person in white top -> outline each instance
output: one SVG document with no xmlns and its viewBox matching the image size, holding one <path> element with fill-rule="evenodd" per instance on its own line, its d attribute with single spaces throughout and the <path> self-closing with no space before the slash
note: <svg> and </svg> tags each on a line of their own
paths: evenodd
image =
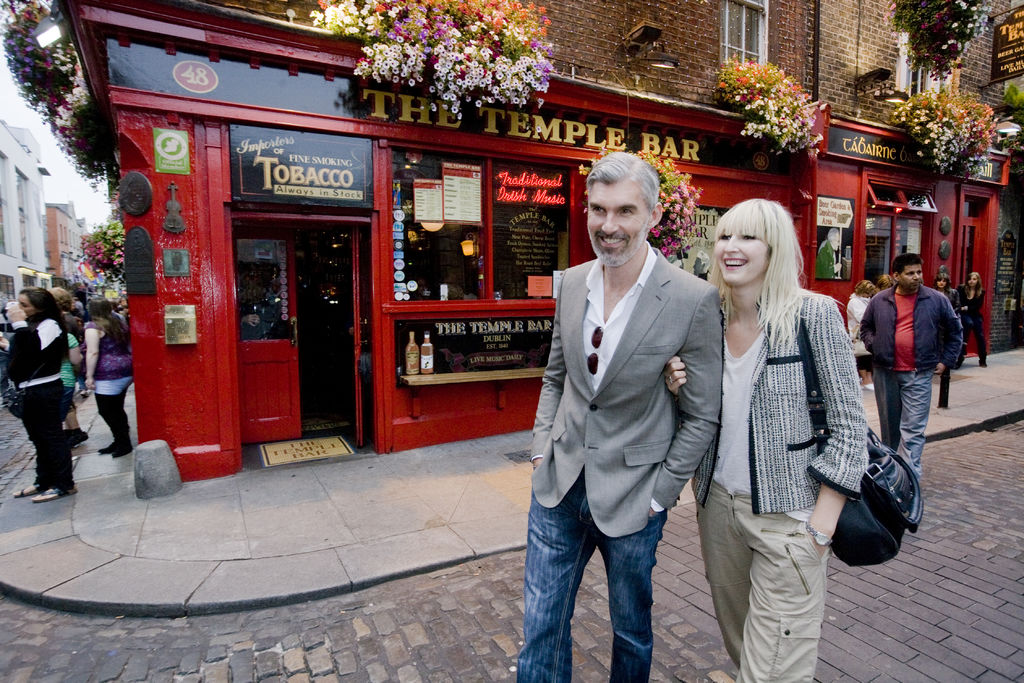
<svg viewBox="0 0 1024 683">
<path fill-rule="evenodd" d="M 707 577 L 726 648 L 739 670 L 736 683 L 763 681 L 811 681 L 814 676 L 824 606 L 827 559 L 838 518 L 848 498 L 858 498 L 861 478 L 866 468 L 866 422 L 848 334 L 835 301 L 800 287 L 802 263 L 794 225 L 789 213 L 776 202 L 753 198 L 735 206 L 722 216 L 717 227 L 710 281 L 719 287 L 726 321 L 722 414 L 719 438 L 695 474 L 698 522 Z M 798 338 L 804 327 L 820 378 L 830 436 L 820 448 L 811 426 Z M 666 367 L 665 379 L 670 391 L 693 381 L 694 365 L 673 359 Z"/>
</svg>

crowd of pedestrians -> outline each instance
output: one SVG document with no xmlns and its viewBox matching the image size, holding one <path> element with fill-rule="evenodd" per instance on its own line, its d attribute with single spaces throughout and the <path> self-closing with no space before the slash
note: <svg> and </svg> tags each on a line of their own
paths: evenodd
<svg viewBox="0 0 1024 683">
<path fill-rule="evenodd" d="M 79 286 L 72 292 L 59 288 L 26 287 L 2 309 L 9 331 L 0 335 L 0 382 L 5 407 L 14 406 L 36 451 L 36 478 L 34 484 L 15 492 L 15 498 L 29 498 L 36 503 L 47 502 L 75 494 L 72 451 L 89 438 L 78 422 L 75 401 L 76 389 L 83 400 L 95 391 L 98 410 L 114 434 L 114 442 L 99 451 L 119 457 L 132 452 L 127 416 L 123 408 L 126 391 L 132 380 L 130 336 L 127 320 L 106 298 L 97 297 L 87 302 L 86 288 Z"/>
</svg>

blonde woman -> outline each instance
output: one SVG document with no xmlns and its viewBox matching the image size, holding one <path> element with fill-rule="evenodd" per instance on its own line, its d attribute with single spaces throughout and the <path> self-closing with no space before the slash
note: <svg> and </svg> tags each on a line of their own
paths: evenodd
<svg viewBox="0 0 1024 683">
<path fill-rule="evenodd" d="M 849 336 L 834 300 L 801 288 L 802 260 L 790 214 L 776 202 L 757 199 L 742 202 L 723 215 L 717 226 L 710 280 L 720 291 L 726 324 L 721 425 L 716 442 L 694 476 L 698 521 L 707 576 L 727 651 L 739 669 L 737 683 L 757 681 L 811 681 L 814 676 L 826 591 L 826 572 L 830 541 L 845 501 L 859 497 L 860 481 L 867 465 L 865 446 L 866 421 Z M 801 322 L 805 324 L 824 396 L 830 437 L 819 453 L 809 417 L 797 336 Z M 680 361 L 674 358 L 666 368 L 666 384 L 674 391 L 686 377 Z"/>
</svg>

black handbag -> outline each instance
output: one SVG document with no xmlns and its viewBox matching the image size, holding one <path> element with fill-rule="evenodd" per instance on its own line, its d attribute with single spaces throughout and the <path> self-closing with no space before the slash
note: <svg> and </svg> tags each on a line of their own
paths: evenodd
<svg viewBox="0 0 1024 683">
<path fill-rule="evenodd" d="M 831 546 L 835 555 L 849 566 L 864 566 L 884 563 L 897 555 L 905 531 L 916 532 L 923 513 L 923 499 L 917 474 L 901 455 L 884 444 L 869 427 L 867 433 L 868 466 L 861 482 L 861 499 L 847 501 L 840 516 Z M 830 433 L 827 426 L 825 405 L 820 389 L 817 372 L 805 324 L 801 318 L 799 328 L 798 341 L 805 379 L 809 412 L 819 454 L 827 443 Z"/>
<path fill-rule="evenodd" d="M 16 387 L 13 382 L 8 381 L 3 391 L 3 401 L 5 406 L 13 416 L 20 419 L 23 418 L 24 412 L 25 390 Z"/>
</svg>

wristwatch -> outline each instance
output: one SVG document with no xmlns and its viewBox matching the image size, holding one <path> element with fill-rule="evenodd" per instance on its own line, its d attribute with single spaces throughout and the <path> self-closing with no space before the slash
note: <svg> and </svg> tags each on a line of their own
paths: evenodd
<svg viewBox="0 0 1024 683">
<path fill-rule="evenodd" d="M 817 545 L 825 547 L 831 545 L 832 541 L 831 537 L 815 529 L 808 520 L 805 524 L 805 529 Z"/>
</svg>

